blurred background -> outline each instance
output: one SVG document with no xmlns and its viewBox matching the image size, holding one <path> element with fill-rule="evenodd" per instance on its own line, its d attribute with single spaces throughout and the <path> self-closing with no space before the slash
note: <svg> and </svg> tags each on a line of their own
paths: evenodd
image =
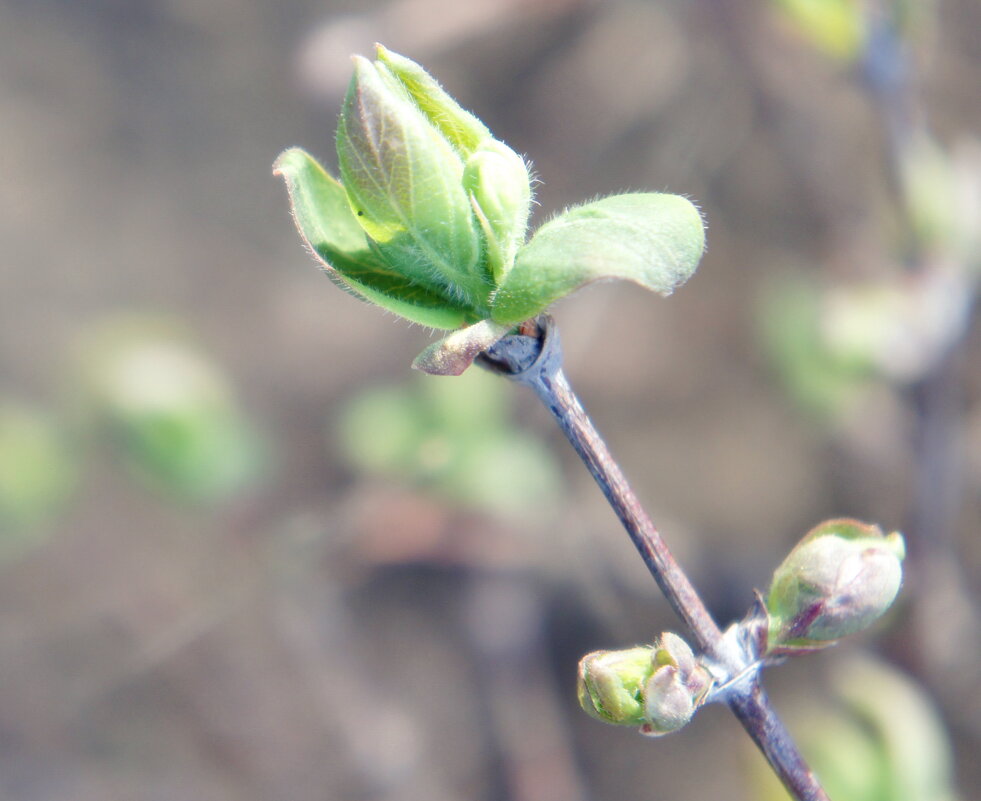
<svg viewBox="0 0 981 801">
<path fill-rule="evenodd" d="M 721 622 L 739 618 L 792 544 L 821 519 L 850 515 L 907 533 L 908 582 L 895 611 L 872 634 L 768 675 L 777 706 L 839 801 L 980 799 L 981 699 L 981 340 L 972 319 L 981 239 L 981 6 L 974 0 L 710 0 L 467 0 L 0 0 L 0 797 L 5 801 L 127 799 L 230 801 L 778 799 L 761 762 L 726 709 L 705 708 L 685 731 L 654 742 L 581 714 L 574 693 L 577 660 L 589 650 L 636 645 L 678 625 L 584 470 L 531 394 L 474 370 L 459 379 L 421 378 L 408 365 L 431 336 L 335 290 L 304 253 L 271 165 L 280 150 L 298 144 L 334 166 L 333 131 L 350 70 L 349 56 L 379 41 L 425 64 L 457 99 L 536 165 L 539 222 L 569 203 L 625 189 L 680 192 L 699 202 L 708 222 L 708 252 L 695 278 L 668 301 L 615 283 L 588 289 L 556 307 L 569 376 L 666 538 Z"/>
</svg>

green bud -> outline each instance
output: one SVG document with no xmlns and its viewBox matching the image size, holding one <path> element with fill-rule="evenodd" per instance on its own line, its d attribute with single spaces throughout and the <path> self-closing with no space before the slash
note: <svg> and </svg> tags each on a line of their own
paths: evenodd
<svg viewBox="0 0 981 801">
<path fill-rule="evenodd" d="M 395 90 L 408 96 L 410 100 L 461 158 L 465 164 L 462 181 L 464 190 L 472 200 L 473 210 L 485 237 L 487 265 L 495 282 L 500 280 L 513 263 L 516 250 L 524 239 L 530 211 L 531 195 L 531 179 L 523 159 L 504 143 L 495 139 L 483 123 L 456 103 L 420 65 L 379 45 L 376 65 Z"/>
<path fill-rule="evenodd" d="M 677 635 L 666 631 L 654 647 L 642 646 L 619 651 L 600 651 L 589 654 L 580 661 L 578 691 L 580 705 L 588 714 L 607 723 L 638 726 L 643 734 L 658 736 L 674 731 L 686 724 L 704 700 L 713 682 L 708 670 L 700 664 L 689 646 Z"/>
<path fill-rule="evenodd" d="M 905 545 L 901 534 L 895 532 L 885 536 L 879 527 L 848 519 L 823 522 L 802 539 L 775 572 L 766 603 L 769 620 L 768 653 L 776 654 L 816 650 L 833 644 L 840 638 L 867 628 L 891 606 L 901 586 Z"/>
<path fill-rule="evenodd" d="M 473 201 L 474 210 L 484 232 L 487 249 L 487 260 L 496 284 L 501 281 L 514 263 L 515 254 L 525 238 L 531 206 L 531 181 L 527 166 L 522 158 L 505 144 L 489 138 L 467 160 L 464 171 L 463 182 Z"/>
<path fill-rule="evenodd" d="M 378 63 L 385 66 L 389 74 L 393 76 L 428 120 L 464 159 L 476 150 L 484 142 L 492 139 L 492 134 L 478 118 L 466 111 L 450 97 L 434 78 L 418 64 L 405 57 L 390 51 L 379 44 L 375 46 Z"/>
<path fill-rule="evenodd" d="M 355 71 L 342 111 L 337 134 L 337 149 L 342 182 L 356 218 L 383 258 L 394 270 L 422 282 L 434 280 L 449 297 L 465 301 L 476 309 L 486 309 L 492 285 L 484 267 L 482 237 L 462 182 L 464 164 L 460 155 L 415 102 L 415 98 L 385 65 L 355 56 Z"/>
<path fill-rule="evenodd" d="M 286 180 L 294 219 L 304 241 L 336 283 L 358 297 L 422 325 L 466 333 L 448 337 L 423 354 L 416 365 L 429 372 L 456 374 L 471 364 L 477 346 L 489 344 L 510 329 L 538 315 L 554 301 L 589 283 L 616 278 L 630 280 L 665 295 L 691 277 L 705 245 L 702 220 L 695 206 L 680 196 L 648 193 L 625 194 L 574 207 L 549 221 L 526 243 L 532 195 L 529 168 L 521 156 L 494 137 L 481 121 L 458 105 L 420 65 L 379 45 L 375 61 L 356 56 L 336 135 L 339 181 L 299 147 L 285 151 L 273 169 Z"/>
<path fill-rule="evenodd" d="M 643 688 L 645 722 L 640 731 L 648 736 L 659 736 L 675 731 L 689 722 L 697 708 L 702 704 L 712 684 L 712 678 L 707 669 L 699 664 L 690 646 L 678 636 L 670 632 L 665 632 L 655 647 L 653 658 L 655 670 Z"/>
<path fill-rule="evenodd" d="M 641 646 L 619 651 L 599 651 L 588 654 L 580 661 L 578 677 L 578 697 L 583 710 L 599 720 L 613 724 L 639 726 L 645 723 L 644 703 L 641 694 L 642 688 L 653 671 L 652 657 L 653 649 L 649 646 Z"/>
<path fill-rule="evenodd" d="M 490 297 L 497 281 L 508 270 L 524 237 L 530 205 L 530 179 L 522 158 L 493 137 L 481 121 L 460 107 L 419 64 L 378 46 L 378 61 L 354 57 L 354 73 L 341 113 L 336 139 L 341 182 L 334 179 L 306 153 L 296 148 L 284 152 L 273 169 L 286 179 L 297 227 L 307 244 L 336 282 L 357 296 L 424 325 L 448 329 L 490 318 Z"/>
</svg>

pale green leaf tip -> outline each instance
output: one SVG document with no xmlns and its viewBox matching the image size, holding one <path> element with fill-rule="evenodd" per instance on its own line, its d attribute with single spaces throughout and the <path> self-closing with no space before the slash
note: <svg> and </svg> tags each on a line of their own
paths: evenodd
<svg viewBox="0 0 981 801">
<path fill-rule="evenodd" d="M 306 156 L 305 151 L 298 147 L 292 147 L 281 152 L 274 162 L 272 170 L 274 176 L 281 176 L 288 179 L 299 166 L 295 163 L 297 158 Z"/>
<path fill-rule="evenodd" d="M 306 150 L 295 145 L 283 151 L 273 163 L 272 170 L 274 176 L 282 177 L 290 188 L 297 182 L 302 180 L 302 173 L 309 168 L 314 168 L 326 174 L 329 179 L 336 183 L 336 181 L 318 160 Z"/>
<path fill-rule="evenodd" d="M 354 69 L 348 92 L 348 99 L 356 91 L 359 84 L 363 82 L 369 74 L 378 75 L 374 63 L 369 59 L 358 54 L 353 54 L 351 57 Z"/>
</svg>

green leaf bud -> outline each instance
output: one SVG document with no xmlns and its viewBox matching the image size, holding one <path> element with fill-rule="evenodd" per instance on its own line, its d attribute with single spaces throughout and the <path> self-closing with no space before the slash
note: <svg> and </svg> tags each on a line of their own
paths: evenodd
<svg viewBox="0 0 981 801">
<path fill-rule="evenodd" d="M 599 720 L 613 724 L 639 726 L 646 722 L 644 704 L 641 694 L 642 688 L 653 671 L 652 657 L 653 649 L 649 646 L 641 646 L 619 651 L 599 651 L 588 654 L 580 661 L 578 676 L 578 697 L 583 710 Z"/>
<path fill-rule="evenodd" d="M 531 180 L 526 163 L 515 151 L 499 141 L 488 139 L 466 161 L 463 178 L 464 189 L 470 193 L 476 215 L 484 232 L 487 250 L 487 260 L 496 284 L 502 280 L 513 264 L 517 249 L 524 242 L 531 206 Z"/>
<path fill-rule="evenodd" d="M 356 56 L 336 135 L 339 182 L 299 147 L 284 152 L 273 170 L 285 178 L 295 220 L 302 237 L 336 283 L 353 294 L 417 323 L 444 329 L 473 328 L 426 351 L 415 366 L 430 372 L 454 374 L 468 366 L 479 343 L 496 341 L 505 329 L 534 317 L 554 301 L 593 281 L 613 278 L 628 279 L 665 295 L 690 277 L 704 249 L 704 231 L 698 210 L 683 197 L 660 194 L 628 194 L 603 199 L 568 210 L 542 227 L 527 245 L 525 241 L 532 197 L 530 170 L 521 156 L 494 137 L 481 121 L 458 105 L 420 65 L 379 45 L 375 62 Z"/>
<path fill-rule="evenodd" d="M 643 690 L 645 722 L 640 731 L 648 736 L 660 736 L 674 731 L 684 726 L 703 702 L 712 684 L 712 677 L 706 668 L 701 665 L 690 647 L 681 637 L 666 631 L 656 645 L 653 656 L 654 672 L 645 684 Z"/>
<path fill-rule="evenodd" d="M 475 314 L 466 304 L 449 298 L 441 285 L 419 271 L 397 272 L 374 251 L 349 204 L 344 188 L 315 160 L 301 148 L 292 148 L 282 153 L 274 166 L 274 173 L 285 178 L 296 225 L 308 249 L 318 260 L 329 277 L 339 286 L 353 295 L 417 323 L 439 329 L 454 329 L 477 318 Z"/>
<path fill-rule="evenodd" d="M 341 178 L 354 214 L 384 260 L 397 272 L 423 282 L 434 279 L 451 296 L 479 310 L 485 310 L 492 285 L 484 265 L 482 235 L 462 183 L 464 164 L 460 154 L 423 112 L 412 95 L 384 65 L 355 56 L 355 72 L 344 103 L 337 133 L 337 148 Z"/>
<path fill-rule="evenodd" d="M 377 63 L 386 67 L 389 74 L 398 81 L 417 107 L 440 133 L 465 159 L 484 142 L 492 138 L 491 133 L 479 119 L 462 108 L 421 65 L 405 57 L 388 50 L 380 44 L 376 44 Z"/>
<path fill-rule="evenodd" d="M 619 651 L 600 651 L 589 654 L 580 661 L 578 693 L 581 706 L 591 716 L 608 723 L 639 726 L 642 733 L 652 736 L 659 736 L 676 730 L 686 724 L 704 701 L 712 684 L 712 677 L 685 642 L 675 634 L 666 631 L 654 647 L 642 646 Z"/>
<path fill-rule="evenodd" d="M 768 654 L 786 654 L 819 649 L 835 643 L 840 638 L 867 628 L 891 606 L 901 586 L 905 545 L 901 534 L 895 532 L 885 536 L 879 527 L 848 519 L 824 522 L 806 535 L 776 570 L 766 602 L 768 618 Z"/>
</svg>

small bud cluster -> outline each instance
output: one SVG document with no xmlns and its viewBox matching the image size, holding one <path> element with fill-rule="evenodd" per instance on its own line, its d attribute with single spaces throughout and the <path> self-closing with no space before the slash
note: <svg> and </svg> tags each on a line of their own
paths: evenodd
<svg viewBox="0 0 981 801">
<path fill-rule="evenodd" d="M 680 729 L 691 719 L 695 711 L 704 701 L 712 685 L 712 677 L 685 641 L 677 635 L 666 631 L 654 646 L 642 646 L 619 651 L 600 651 L 589 654 L 581 660 L 579 668 L 578 693 L 581 706 L 590 715 L 605 722 L 621 725 L 639 726 L 642 734 L 658 736 Z"/>
<path fill-rule="evenodd" d="M 900 533 L 885 534 L 877 527 L 846 518 L 822 523 L 804 537 L 775 571 L 768 596 L 760 599 L 744 621 L 731 627 L 727 635 L 744 642 L 747 662 L 737 676 L 726 678 L 715 663 L 698 657 L 681 637 L 667 632 L 652 646 L 642 646 L 620 651 L 598 651 L 585 656 L 579 665 L 578 692 L 581 707 L 592 716 L 607 723 L 639 726 L 642 733 L 657 737 L 683 727 L 702 703 L 726 699 L 726 688 L 751 670 L 787 656 L 819 650 L 870 626 L 891 606 L 901 586 L 905 545 Z"/>
</svg>

